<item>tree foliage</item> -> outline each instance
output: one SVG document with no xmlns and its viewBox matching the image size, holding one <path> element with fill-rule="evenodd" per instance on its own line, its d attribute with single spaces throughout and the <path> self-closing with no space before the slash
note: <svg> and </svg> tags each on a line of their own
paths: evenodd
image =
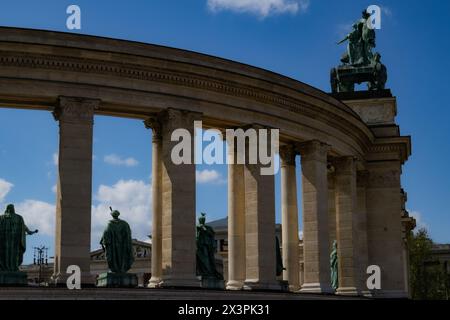
<svg viewBox="0 0 450 320">
<path fill-rule="evenodd" d="M 408 242 L 410 255 L 410 276 L 411 294 L 413 299 L 425 299 L 429 300 L 434 299 L 449 299 L 450 289 L 450 281 L 449 276 L 444 269 L 442 264 L 437 260 L 433 258 L 432 253 L 433 242 L 429 237 L 426 229 L 422 228 L 415 233 L 411 232 L 408 238 Z"/>
</svg>

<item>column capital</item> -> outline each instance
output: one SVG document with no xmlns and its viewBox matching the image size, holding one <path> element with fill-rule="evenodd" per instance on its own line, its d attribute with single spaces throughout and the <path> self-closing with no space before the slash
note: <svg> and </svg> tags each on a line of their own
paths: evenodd
<svg viewBox="0 0 450 320">
<path fill-rule="evenodd" d="M 282 145 L 279 150 L 279 154 L 281 161 L 281 167 L 289 165 L 294 166 L 295 166 L 295 159 L 297 152 L 295 146 L 292 144 L 288 144 L 286 145 Z"/>
<path fill-rule="evenodd" d="M 202 119 L 202 112 L 196 112 L 187 110 L 171 108 L 168 108 L 160 113 L 159 120 L 162 126 L 163 130 L 177 128 L 194 128 L 193 123 L 194 121 L 198 121 Z"/>
<path fill-rule="evenodd" d="M 150 117 L 143 121 L 144 122 L 144 126 L 148 129 L 152 129 L 152 141 L 154 142 L 161 141 L 162 137 L 162 125 L 158 115 L 156 115 Z"/>
<path fill-rule="evenodd" d="M 301 156 L 308 160 L 327 161 L 327 156 L 330 149 L 330 145 L 324 143 L 317 140 L 312 140 L 307 142 L 297 143 L 296 145 L 298 153 L 299 152 Z"/>
<path fill-rule="evenodd" d="M 58 98 L 58 102 L 52 113 L 56 121 L 75 122 L 83 122 L 92 123 L 95 110 L 99 107 L 101 101 L 97 99 L 84 98 L 80 97 L 69 97 L 61 96 Z"/>
</svg>

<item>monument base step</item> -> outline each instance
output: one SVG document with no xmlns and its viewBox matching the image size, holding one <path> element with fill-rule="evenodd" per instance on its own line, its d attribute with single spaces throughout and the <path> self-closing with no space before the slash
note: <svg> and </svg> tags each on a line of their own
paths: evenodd
<svg viewBox="0 0 450 320">
<path fill-rule="evenodd" d="M 138 286 L 138 280 L 136 274 L 126 273 L 113 273 L 109 272 L 107 273 L 103 273 L 98 276 L 96 282 L 96 287 L 113 288 L 134 288 Z"/>
<path fill-rule="evenodd" d="M 219 279 L 212 277 L 201 277 L 201 288 L 210 289 L 225 289 L 225 284 L 224 280 Z"/>
<path fill-rule="evenodd" d="M 18 271 L 16 272 L 0 272 L 0 286 L 27 286 L 28 283 L 27 278 L 27 273 Z"/>
</svg>

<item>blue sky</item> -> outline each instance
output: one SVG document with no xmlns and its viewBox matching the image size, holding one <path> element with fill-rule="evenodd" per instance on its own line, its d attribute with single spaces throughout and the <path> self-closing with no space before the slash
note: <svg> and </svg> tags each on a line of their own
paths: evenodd
<svg viewBox="0 0 450 320">
<path fill-rule="evenodd" d="M 222 0 L 82 1 L 43 0 L 37 1 L 5 1 L 0 6 L 0 25 L 66 31 L 66 7 L 71 4 L 80 5 L 82 12 L 82 29 L 79 33 L 126 39 L 171 46 L 219 56 L 265 68 L 305 82 L 325 91 L 329 91 L 329 70 L 338 63 L 345 46 L 334 44 L 345 35 L 364 7 L 375 3 L 383 8 L 381 29 L 377 33 L 377 49 L 388 69 L 388 87 L 398 99 L 398 121 L 403 135 L 412 135 L 413 154 L 403 170 L 402 183 L 408 194 L 407 208 L 417 217 L 420 226 L 426 226 L 436 242 L 450 242 L 450 222 L 448 201 L 450 197 L 450 128 L 447 121 L 450 115 L 448 99 L 450 67 L 450 1 L 367 1 Z M 32 256 L 32 246 L 43 244 L 53 248 L 54 187 L 56 180 L 57 124 L 48 112 L 0 109 L 0 204 L 3 210 L 5 203 L 15 203 L 20 214 L 24 215 L 30 228 L 39 227 L 41 232 L 28 239 L 27 262 Z M 93 248 L 97 248 L 98 237 L 108 217 L 108 208 L 110 204 L 122 211 L 122 216 L 130 222 L 137 238 L 144 239 L 149 232 L 151 217 L 150 209 L 151 136 L 140 121 L 96 116 L 94 136 L 93 219 Z M 226 213 L 226 166 L 198 166 L 199 180 L 197 187 L 197 212 L 206 212 L 209 220 L 224 217 Z M 279 174 L 276 178 L 277 202 L 277 221 L 280 221 Z"/>
</svg>

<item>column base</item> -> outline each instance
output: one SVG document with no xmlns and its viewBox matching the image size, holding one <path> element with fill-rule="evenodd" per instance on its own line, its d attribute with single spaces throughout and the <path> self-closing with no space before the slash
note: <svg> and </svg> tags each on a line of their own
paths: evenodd
<svg viewBox="0 0 450 320">
<path fill-rule="evenodd" d="M 360 293 L 356 287 L 340 287 L 336 290 L 336 294 L 338 295 L 349 296 L 356 296 L 360 295 Z"/>
<path fill-rule="evenodd" d="M 288 285 L 288 291 L 291 292 L 298 292 L 300 289 L 301 288 L 300 285 Z"/>
<path fill-rule="evenodd" d="M 297 292 L 304 293 L 324 294 L 330 294 L 335 293 L 333 289 L 330 285 L 326 285 L 322 283 L 304 283 L 301 287 L 300 291 Z"/>
<path fill-rule="evenodd" d="M 163 281 L 162 280 L 160 277 L 151 277 L 148 284 L 147 285 L 148 288 L 161 288 L 162 286 Z"/>
<path fill-rule="evenodd" d="M 242 290 L 244 286 L 244 281 L 235 280 L 231 280 L 227 282 L 226 286 L 226 290 L 230 290 L 235 291 Z"/>
<path fill-rule="evenodd" d="M 96 287 L 117 288 L 134 288 L 138 286 L 138 279 L 136 274 L 128 273 L 115 273 L 110 272 L 106 273 L 103 273 L 98 276 L 96 282 Z"/>
<path fill-rule="evenodd" d="M 255 290 L 267 290 L 278 291 L 282 291 L 283 287 L 281 284 L 275 281 L 261 281 L 257 279 L 247 279 L 249 280 L 245 280 L 243 288 L 245 290 L 250 290 L 248 291 Z"/>
</svg>

